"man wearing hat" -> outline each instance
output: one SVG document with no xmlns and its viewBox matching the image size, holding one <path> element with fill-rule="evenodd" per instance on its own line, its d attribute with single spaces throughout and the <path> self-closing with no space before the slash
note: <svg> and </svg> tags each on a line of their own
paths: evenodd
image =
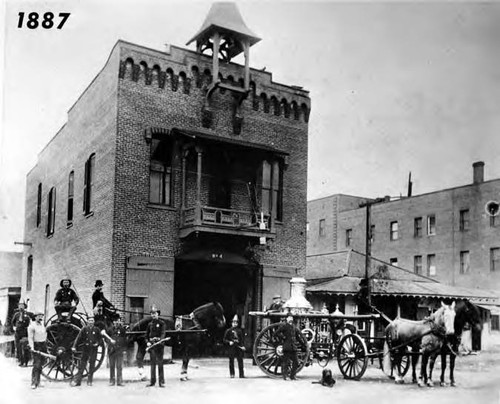
<svg viewBox="0 0 500 404">
<path fill-rule="evenodd" d="M 46 329 L 43 323 L 44 313 L 40 311 L 36 311 L 34 315 L 35 320 L 30 324 L 27 331 L 29 347 L 33 353 L 33 365 L 31 379 L 31 388 L 35 389 L 40 386 L 40 377 L 44 361 L 41 353 L 47 353 L 47 347 L 46 343 L 47 335 Z"/>
<path fill-rule="evenodd" d="M 61 288 L 57 291 L 54 299 L 55 309 L 58 316 L 58 320 L 62 322 L 63 318 L 62 313 L 68 312 L 68 317 L 67 315 L 66 321 L 70 321 L 71 318 L 76 309 L 79 302 L 79 298 L 76 293 L 71 287 L 72 283 L 70 279 L 62 279 L 60 283 Z"/>
<path fill-rule="evenodd" d="M 267 312 L 274 313 L 280 313 L 282 310 L 283 303 L 279 294 L 277 294 L 273 296 L 273 301 L 269 307 Z M 270 318 L 270 323 L 272 324 L 280 322 L 280 317 Z"/>
<path fill-rule="evenodd" d="M 275 334 L 275 336 L 281 343 L 283 348 L 282 365 L 282 374 L 285 381 L 288 377 L 292 380 L 296 380 L 296 373 L 298 366 L 297 344 L 306 345 L 304 338 L 298 328 L 293 324 L 293 316 L 287 315 L 286 322 L 281 324 Z M 289 374 L 289 366 L 291 362 L 291 368 Z"/>
<path fill-rule="evenodd" d="M 107 299 L 104 297 L 104 293 L 102 291 L 103 286 L 103 282 L 100 280 L 96 280 L 95 285 L 95 291 L 94 291 L 92 296 L 93 308 L 97 307 L 98 302 L 101 302 L 102 304 L 105 315 L 110 312 L 114 311 L 115 309 L 111 302 Z"/>
<path fill-rule="evenodd" d="M 124 386 L 122 374 L 123 362 L 123 354 L 127 349 L 127 343 L 126 330 L 119 315 L 113 318 L 113 323 L 109 328 L 101 330 L 101 334 L 109 341 L 108 346 L 108 355 L 110 371 L 110 378 L 109 385 L 112 386 L 116 385 L 119 386 Z M 115 372 L 116 374 L 116 380 L 115 377 Z"/>
<path fill-rule="evenodd" d="M 26 311 L 26 304 L 20 301 L 18 305 L 18 309 L 14 315 L 12 319 L 11 324 L 15 333 L 15 342 L 16 356 L 18 360 L 20 366 L 27 366 L 30 358 L 29 352 L 24 348 L 26 348 L 25 341 L 27 341 L 28 334 L 27 333 L 28 328 L 32 315 Z"/>
<path fill-rule="evenodd" d="M 150 384 L 146 385 L 149 387 L 154 386 L 156 382 L 156 368 L 158 365 L 158 375 L 159 387 L 164 387 L 165 380 L 164 375 L 163 359 L 164 353 L 164 345 L 160 341 L 164 338 L 165 332 L 165 323 L 159 319 L 160 310 L 153 306 L 150 312 L 152 319 L 148 325 L 146 331 L 146 339 L 151 361 L 150 368 L 151 368 L 150 379 Z"/>
<path fill-rule="evenodd" d="M 95 326 L 93 315 L 87 315 L 87 325 L 83 326 L 75 340 L 72 347 L 73 354 L 80 353 L 81 350 L 81 357 L 77 373 L 71 383 L 72 386 L 80 386 L 84 371 L 88 361 L 89 365 L 89 369 L 87 381 L 87 386 L 92 386 L 93 378 L 93 374 L 95 370 L 95 365 L 98 347 L 102 342 L 101 330 Z"/>
<path fill-rule="evenodd" d="M 244 334 L 242 328 L 239 327 L 238 321 L 238 317 L 239 316 L 235 315 L 232 320 L 232 327 L 226 330 L 225 335 L 224 333 L 223 343 L 227 346 L 227 350 L 229 359 L 229 367 L 230 377 L 234 378 L 235 375 L 234 362 L 235 357 L 238 363 L 239 377 L 244 379 L 243 356 L 245 351 L 244 342 Z"/>
</svg>

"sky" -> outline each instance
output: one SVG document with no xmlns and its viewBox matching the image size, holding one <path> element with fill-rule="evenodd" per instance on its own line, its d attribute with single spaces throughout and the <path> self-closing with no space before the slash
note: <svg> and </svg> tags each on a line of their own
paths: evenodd
<svg viewBox="0 0 500 404">
<path fill-rule="evenodd" d="M 485 161 L 485 180 L 500 178 L 500 2 L 424 2 L 394 1 L 390 2 L 276 1 L 236 1 L 246 25 L 263 39 L 250 50 L 250 66 L 272 72 L 274 82 L 305 87 L 310 93 L 312 108 L 309 123 L 308 200 L 339 193 L 370 197 L 406 195 L 408 174 L 412 173 L 413 193 L 418 194 L 472 183 L 472 162 Z M 41 1 L 0 0 L 0 47 L 0 251 L 21 251 L 13 242 L 23 240 L 26 174 L 36 165 L 38 153 L 66 122 L 67 112 L 104 65 L 116 41 L 120 39 L 159 50 L 170 44 L 182 47 L 201 28 L 212 1 L 129 0 Z M 19 13 L 43 12 L 71 13 L 62 29 L 37 29 L 19 28 Z"/>
</svg>

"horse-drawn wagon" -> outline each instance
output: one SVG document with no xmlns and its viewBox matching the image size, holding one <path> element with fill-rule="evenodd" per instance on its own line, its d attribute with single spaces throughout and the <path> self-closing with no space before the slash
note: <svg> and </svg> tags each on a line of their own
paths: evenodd
<svg viewBox="0 0 500 404">
<path fill-rule="evenodd" d="M 357 315 L 328 314 L 315 312 L 307 313 L 293 313 L 295 327 L 298 327 L 303 337 L 302 341 L 297 341 L 297 352 L 299 365 L 297 372 L 310 365 L 315 361 L 322 367 L 326 366 L 332 359 L 336 358 L 341 374 L 348 379 L 360 379 L 365 372 L 370 358 L 380 354 L 370 352 L 364 339 L 356 333 L 352 326 L 350 327 L 347 321 L 372 321 L 379 318 L 379 314 Z M 276 332 L 280 326 L 279 322 L 263 328 L 257 336 L 253 346 L 253 356 L 256 363 L 263 372 L 272 377 L 282 377 L 282 362 L 283 350 L 281 341 L 276 336 Z M 250 312 L 250 315 L 263 319 L 283 319 L 289 314 L 285 311 L 281 313 Z"/>
<path fill-rule="evenodd" d="M 253 346 L 253 358 L 262 371 L 271 377 L 280 377 L 283 373 L 282 365 L 283 347 L 277 332 L 281 320 L 290 315 L 294 317 L 294 324 L 302 335 L 301 341 L 297 341 L 296 345 L 299 366 L 297 372 L 316 361 L 320 366 L 326 366 L 332 359 L 336 358 L 340 372 L 347 379 L 359 380 L 365 372 L 369 363 L 376 363 L 389 377 L 402 378 L 408 371 L 413 362 L 413 379 L 416 379 L 415 367 L 419 357 L 423 356 L 421 376 L 427 382 L 426 366 L 430 355 L 436 353 L 444 346 L 445 336 L 454 333 L 455 305 L 444 305 L 424 321 L 415 321 L 400 319 L 391 320 L 372 306 L 372 310 L 381 314 L 345 315 L 337 311 L 333 313 L 313 311 L 311 306 L 304 296 L 304 281 L 292 279 L 292 295 L 281 312 L 250 312 L 250 315 L 260 319 L 259 323 L 263 323 L 267 319 L 273 323 L 265 327 L 258 333 Z M 381 316 L 389 323 L 384 336 L 376 337 L 369 331 L 375 329 L 375 321 L 381 321 Z M 358 334 L 356 327 L 348 322 L 363 323 L 368 331 L 364 337 Z M 431 363 L 432 368 L 435 356 L 431 356 Z"/>
</svg>

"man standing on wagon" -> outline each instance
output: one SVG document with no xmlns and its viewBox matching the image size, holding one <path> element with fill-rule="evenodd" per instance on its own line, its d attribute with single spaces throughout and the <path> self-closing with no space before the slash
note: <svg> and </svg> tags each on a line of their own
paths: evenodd
<svg viewBox="0 0 500 404">
<path fill-rule="evenodd" d="M 63 321 L 62 312 L 68 312 L 68 316 L 65 320 L 69 322 L 79 302 L 79 298 L 76 293 L 71 287 L 72 283 L 70 279 L 62 279 L 60 283 L 61 288 L 57 291 L 54 300 L 55 310 L 58 316 L 58 320 Z"/>
<path fill-rule="evenodd" d="M 96 280 L 95 285 L 95 290 L 92 295 L 93 310 L 94 310 L 100 301 L 101 303 L 104 315 L 108 318 L 110 318 L 110 314 L 115 312 L 116 310 L 112 303 L 105 297 L 103 291 L 102 293 L 103 284 L 102 280 Z"/>
<path fill-rule="evenodd" d="M 81 346 L 81 359 L 79 364 L 78 371 L 71 383 L 71 386 L 80 386 L 84 371 L 88 361 L 89 365 L 89 369 L 87 381 L 87 386 L 92 386 L 93 374 L 94 373 L 98 347 L 102 342 L 101 330 L 94 325 L 94 317 L 91 315 L 87 315 L 87 325 L 83 326 L 75 340 L 72 347 L 73 354 L 77 353 L 77 348 Z"/>
<path fill-rule="evenodd" d="M 148 387 L 154 386 L 156 382 L 156 367 L 158 366 L 159 387 L 163 388 L 165 383 L 163 362 L 164 352 L 164 344 L 160 341 L 164 338 L 165 330 L 165 323 L 159 319 L 160 310 L 153 306 L 150 312 L 152 319 L 148 325 L 146 331 L 146 339 L 149 352 L 151 365 L 150 382 L 147 386 Z"/>
</svg>

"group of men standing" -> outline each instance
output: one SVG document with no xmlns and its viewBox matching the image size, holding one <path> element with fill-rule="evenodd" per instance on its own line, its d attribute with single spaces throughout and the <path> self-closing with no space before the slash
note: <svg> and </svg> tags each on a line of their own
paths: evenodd
<svg viewBox="0 0 500 404">
<path fill-rule="evenodd" d="M 73 353 L 81 353 L 78 370 L 71 382 L 71 386 L 80 386 L 88 364 L 87 385 L 92 386 L 98 350 L 104 340 L 107 342 L 110 373 L 109 386 L 123 386 L 123 357 L 127 347 L 127 330 L 113 305 L 104 296 L 102 291 L 103 283 L 98 279 L 94 285 L 95 290 L 92 296 L 93 310 L 87 316 L 87 322 L 80 330 L 71 347 Z M 35 389 L 40 386 L 40 377 L 47 352 L 47 333 L 43 322 L 44 312 L 27 313 L 25 303 L 20 303 L 19 308 L 12 321 L 15 332 L 16 353 L 20 366 L 27 366 L 30 350 L 33 355 L 33 367 L 31 381 L 31 387 Z M 157 381 L 161 389 L 165 384 L 163 361 L 164 353 L 164 342 L 168 340 L 165 323 L 159 318 L 160 310 L 153 306 L 150 313 L 152 319 L 147 326 L 145 335 L 151 363 L 150 381 L 147 387 L 155 386 Z M 293 318 L 290 314 L 276 331 L 275 336 L 282 341 L 283 351 L 282 371 L 284 379 L 294 380 L 298 366 L 297 347 L 304 340 L 300 332 L 293 323 Z M 235 373 L 234 362 L 236 358 L 240 378 L 244 378 L 243 358 L 245 352 L 243 331 L 235 314 L 231 327 L 225 331 L 223 341 L 227 348 L 230 377 L 234 379 Z M 66 324 L 70 322 L 80 298 L 71 287 L 71 279 L 63 279 L 60 283 L 61 288 L 57 291 L 54 301 L 58 320 L 63 330 Z M 281 311 L 280 296 L 275 296 L 273 304 L 269 311 Z M 23 349 L 26 339 L 29 350 Z"/>
</svg>

